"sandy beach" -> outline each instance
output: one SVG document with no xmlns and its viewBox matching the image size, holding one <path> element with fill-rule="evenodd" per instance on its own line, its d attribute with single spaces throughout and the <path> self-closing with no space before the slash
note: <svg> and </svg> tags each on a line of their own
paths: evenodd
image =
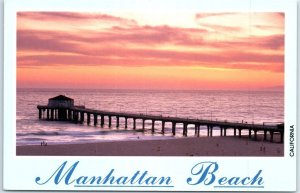
<svg viewBox="0 0 300 193">
<path fill-rule="evenodd" d="M 102 142 L 96 143 L 74 144 L 47 144 L 47 146 L 34 145 L 22 146 L 17 146 L 17 155 L 36 156 L 284 156 L 284 148 L 283 144 L 277 143 L 271 143 L 267 141 L 257 140 L 259 141 L 254 141 L 245 137 L 241 138 L 235 137 L 188 137 L 186 138 L 179 138 L 159 140 L 146 140 L 124 141 Z"/>
</svg>

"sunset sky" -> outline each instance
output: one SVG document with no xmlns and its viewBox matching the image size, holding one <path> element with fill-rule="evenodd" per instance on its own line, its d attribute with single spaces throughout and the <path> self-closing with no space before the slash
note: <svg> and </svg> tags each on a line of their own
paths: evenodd
<svg viewBox="0 0 300 193">
<path fill-rule="evenodd" d="M 153 89 L 226 90 L 282 89 L 284 84 L 284 15 L 280 13 L 213 13 L 191 12 L 131 12 L 110 12 L 101 13 L 73 12 L 19 12 L 17 16 L 17 88 L 84 88 L 107 89 Z"/>
</svg>

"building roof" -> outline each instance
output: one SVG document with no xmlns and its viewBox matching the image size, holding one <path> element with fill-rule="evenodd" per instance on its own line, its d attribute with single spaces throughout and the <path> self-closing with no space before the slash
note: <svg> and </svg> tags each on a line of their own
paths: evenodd
<svg viewBox="0 0 300 193">
<path fill-rule="evenodd" d="M 48 99 L 51 100 L 74 100 L 71 98 L 67 97 L 63 95 L 58 95 L 58 96 Z"/>
</svg>

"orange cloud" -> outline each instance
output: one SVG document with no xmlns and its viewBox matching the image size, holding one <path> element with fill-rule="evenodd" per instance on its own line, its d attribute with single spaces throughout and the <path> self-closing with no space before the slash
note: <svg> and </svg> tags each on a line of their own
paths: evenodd
<svg viewBox="0 0 300 193">
<path fill-rule="evenodd" d="M 101 32 L 94 36 L 86 37 L 79 36 L 79 34 L 71 34 L 59 32 L 52 32 L 25 30 L 18 31 L 17 41 L 18 51 L 23 53 L 29 51 L 37 53 L 36 55 L 24 56 L 18 56 L 19 65 L 23 67 L 46 65 L 131 65 L 135 66 L 154 65 L 173 66 L 184 65 L 194 65 L 214 67 L 233 68 L 238 68 L 243 69 L 248 68 L 260 70 L 273 70 L 273 68 L 269 68 L 269 64 L 283 66 L 284 56 L 280 53 L 264 53 L 260 50 L 277 50 L 283 48 L 284 40 L 284 36 L 280 35 L 265 37 L 253 37 L 236 40 L 235 42 L 228 41 L 214 42 L 199 39 L 193 40 L 188 36 L 189 30 L 171 29 L 173 28 L 159 26 L 158 29 L 147 27 L 145 31 L 140 29 L 131 34 L 130 30 L 120 34 L 112 32 L 102 34 Z M 148 49 L 149 45 L 160 45 L 162 44 L 169 44 L 175 46 L 190 46 L 199 49 L 195 51 L 176 50 L 162 50 L 153 46 Z M 202 52 L 201 47 L 210 47 L 219 49 L 215 52 Z M 52 52 L 54 54 L 42 55 L 38 52 Z M 142 48 L 131 48 L 132 43 Z M 243 65 L 242 62 L 248 62 L 247 66 Z M 114 45 L 116 41 L 120 45 Z M 237 62 L 242 63 L 237 66 Z M 123 45 L 129 45 L 124 48 Z M 251 63 L 257 63 L 252 66 Z M 260 65 L 256 64 L 260 61 Z M 58 51 L 61 54 L 57 55 Z"/>
<path fill-rule="evenodd" d="M 66 12 L 18 12 L 17 14 L 18 18 L 26 19 L 31 20 L 36 20 L 46 22 L 68 22 L 72 21 L 79 22 L 83 22 L 89 20 L 99 21 L 110 22 L 118 23 L 124 25 L 134 25 L 137 23 L 133 20 L 127 19 L 110 15 L 105 14 L 89 13 Z"/>
</svg>

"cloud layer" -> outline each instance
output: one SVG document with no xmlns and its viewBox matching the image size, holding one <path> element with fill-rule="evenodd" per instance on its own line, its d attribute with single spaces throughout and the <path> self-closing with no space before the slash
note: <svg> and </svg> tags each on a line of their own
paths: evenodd
<svg viewBox="0 0 300 193">
<path fill-rule="evenodd" d="M 214 68 L 260 70 L 276 72 L 283 72 L 284 66 L 284 30 L 282 13 L 260 13 L 256 15 L 244 13 L 196 13 L 193 18 L 197 27 L 185 27 L 165 25 L 152 25 L 142 24 L 134 19 L 106 14 L 63 12 L 19 12 L 18 17 L 17 44 L 17 55 L 18 67 L 27 68 L 34 67 L 67 65 L 82 66 L 100 66 L 104 65 L 127 66 L 195 66 Z M 240 23 L 240 18 L 244 18 L 246 25 Z M 276 22 L 269 22 L 272 17 Z M 232 22 L 222 22 L 223 20 Z M 250 21 L 252 25 L 247 25 Z"/>
</svg>

